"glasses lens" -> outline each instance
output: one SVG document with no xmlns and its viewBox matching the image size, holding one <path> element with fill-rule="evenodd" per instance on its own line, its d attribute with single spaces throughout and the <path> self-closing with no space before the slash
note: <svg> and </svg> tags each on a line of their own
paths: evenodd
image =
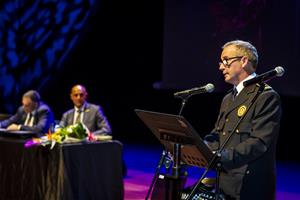
<svg viewBox="0 0 300 200">
<path fill-rule="evenodd" d="M 226 66 L 228 65 L 228 63 L 227 59 L 223 59 L 225 60 L 220 60 L 219 64 L 221 67 L 222 64 Z"/>
<path fill-rule="evenodd" d="M 228 59 L 224 59 L 222 62 L 223 64 L 227 66 L 228 64 Z"/>
<path fill-rule="evenodd" d="M 235 61 L 242 58 L 244 56 L 237 56 L 235 57 L 225 58 L 222 60 L 221 61 L 219 64 L 221 65 L 222 64 L 228 67 Z M 233 60 L 231 63 L 229 63 L 229 60 Z M 234 60 L 232 59 L 236 59 Z"/>
</svg>

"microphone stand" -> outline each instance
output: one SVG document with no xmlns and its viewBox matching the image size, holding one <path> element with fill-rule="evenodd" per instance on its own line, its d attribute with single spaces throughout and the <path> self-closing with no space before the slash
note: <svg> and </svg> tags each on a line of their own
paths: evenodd
<svg viewBox="0 0 300 200">
<path fill-rule="evenodd" d="M 158 177 L 161 167 L 165 160 L 166 154 L 167 156 L 167 151 L 164 149 L 162 152 L 160 159 L 156 168 L 156 170 L 153 178 L 147 193 L 145 200 L 148 200 L 149 197 L 152 192 L 154 184 L 156 181 Z"/>
<path fill-rule="evenodd" d="M 221 153 L 224 149 L 226 145 L 230 140 L 238 127 L 252 106 L 256 100 L 259 95 L 261 94 L 265 87 L 265 85 L 262 81 L 258 84 L 260 85 L 258 90 L 257 92 L 251 101 L 249 106 L 245 113 L 238 121 L 229 135 L 222 144 L 219 149 L 213 156 L 211 160 L 210 160 L 206 169 L 197 183 L 193 188 L 186 200 L 192 200 L 193 197 L 200 186 L 203 180 L 208 172 L 209 169 L 213 168 L 214 165 L 216 165 L 216 190 L 215 200 L 219 200 L 219 192 L 220 194 L 219 187 L 219 180 L 221 168 L 222 166 L 220 162 L 219 161 L 221 157 Z"/>
<path fill-rule="evenodd" d="M 152 180 L 146 196 L 144 200 L 148 200 L 149 197 L 152 192 L 153 188 L 154 185 L 157 179 L 162 165 L 165 161 L 167 154 L 168 156 L 168 151 L 165 149 L 164 149 L 161 155 L 160 159 L 156 168 L 154 176 Z M 179 144 L 174 144 L 174 154 L 175 154 L 174 158 L 173 173 L 176 179 L 177 178 L 178 178 L 180 171 L 179 164 L 180 166 L 180 151 L 181 145 Z M 186 103 L 188 99 L 191 95 L 188 95 L 182 98 L 181 108 L 180 109 L 179 114 L 180 116 Z"/>
<path fill-rule="evenodd" d="M 172 175 L 168 177 L 170 178 L 168 179 L 173 179 L 166 185 L 168 186 L 168 190 L 166 193 L 166 200 L 171 199 L 177 200 L 181 199 L 180 196 L 180 187 L 182 187 L 181 176 L 180 172 L 181 166 L 180 167 L 181 161 L 181 144 L 179 143 L 175 143 L 173 147 L 174 160 L 172 168 Z M 181 107 L 179 112 L 179 116 L 181 115 L 184 108 L 188 99 L 193 95 L 189 94 L 181 97 L 182 101 L 181 103 Z"/>
<path fill-rule="evenodd" d="M 188 99 L 188 98 L 192 95 L 188 96 L 184 98 L 182 98 L 182 101 L 180 110 L 178 115 L 180 116 L 182 113 L 184 107 Z"/>
</svg>

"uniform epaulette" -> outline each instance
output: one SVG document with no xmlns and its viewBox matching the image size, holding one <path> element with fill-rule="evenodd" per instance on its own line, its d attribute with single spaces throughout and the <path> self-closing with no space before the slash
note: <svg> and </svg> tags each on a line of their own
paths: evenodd
<svg viewBox="0 0 300 200">
<path fill-rule="evenodd" d="M 265 90 L 271 90 L 273 88 L 269 85 L 264 83 L 265 85 L 264 91 Z M 255 86 L 260 87 L 260 84 L 258 83 L 255 84 L 257 85 Z"/>
</svg>

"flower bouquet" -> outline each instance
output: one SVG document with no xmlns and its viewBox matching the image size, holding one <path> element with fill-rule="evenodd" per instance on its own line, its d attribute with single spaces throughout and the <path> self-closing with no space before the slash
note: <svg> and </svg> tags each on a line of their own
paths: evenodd
<svg viewBox="0 0 300 200">
<path fill-rule="evenodd" d="M 28 148 L 32 146 L 39 145 L 45 146 L 50 145 L 50 150 L 54 147 L 56 143 L 69 143 L 85 141 L 93 141 L 94 137 L 92 133 L 81 123 L 78 123 L 74 125 L 70 125 L 66 127 L 61 128 L 57 128 L 55 132 L 53 133 L 52 134 L 50 130 L 46 135 L 39 138 L 33 138 L 25 143 L 24 145 L 27 149 Z"/>
</svg>

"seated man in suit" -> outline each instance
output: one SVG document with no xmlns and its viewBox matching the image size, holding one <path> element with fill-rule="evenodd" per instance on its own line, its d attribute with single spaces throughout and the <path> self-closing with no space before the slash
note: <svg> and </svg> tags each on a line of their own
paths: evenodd
<svg viewBox="0 0 300 200">
<path fill-rule="evenodd" d="M 54 121 L 54 117 L 52 112 L 49 106 L 42 102 L 40 96 L 38 92 L 34 90 L 31 90 L 22 95 L 22 106 L 20 106 L 15 114 L 9 118 L 5 120 L 0 122 L 0 127 L 9 130 L 20 130 L 31 131 L 42 135 L 43 134 L 47 133 L 50 126 Z"/>
<path fill-rule="evenodd" d="M 85 87 L 81 85 L 76 85 L 72 87 L 70 97 L 74 105 L 74 108 L 69 110 L 64 113 L 60 122 L 59 126 L 62 127 L 75 124 L 79 122 L 80 122 L 86 126 L 89 130 L 91 132 L 96 135 L 102 135 L 111 134 L 111 128 L 100 106 L 98 105 L 92 104 L 87 102 L 86 99 L 88 94 Z"/>
</svg>

